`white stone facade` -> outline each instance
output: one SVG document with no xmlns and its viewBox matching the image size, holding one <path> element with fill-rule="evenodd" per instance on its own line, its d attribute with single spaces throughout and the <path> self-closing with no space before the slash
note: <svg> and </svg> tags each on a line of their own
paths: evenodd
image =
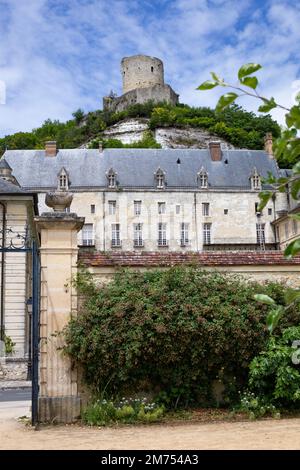
<svg viewBox="0 0 300 470">
<path fill-rule="evenodd" d="M 236 250 L 239 245 L 252 245 L 255 250 L 255 245 L 259 248 L 257 241 L 257 223 L 264 224 L 264 239 L 265 245 L 275 243 L 274 231 L 271 222 L 275 219 L 276 203 L 270 202 L 263 212 L 261 216 L 257 215 L 256 206 L 259 202 L 258 191 L 218 191 L 214 190 L 192 191 L 143 190 L 137 191 L 102 191 L 92 192 L 75 192 L 70 210 L 85 218 L 85 224 L 92 224 L 92 239 L 96 249 L 101 251 L 120 250 L 155 251 L 159 250 L 180 251 L 202 251 L 204 247 L 204 224 L 210 224 L 210 244 L 212 249 L 215 245 L 233 246 Z M 119 224 L 120 234 L 120 246 L 112 247 L 112 224 Z M 141 224 L 142 236 L 142 246 L 134 246 L 134 234 L 135 224 Z M 158 244 L 159 235 L 158 230 L 159 223 L 165 224 L 166 234 L 166 243 L 163 247 Z M 39 213 L 50 210 L 44 204 L 45 194 L 39 193 Z M 182 224 L 186 224 L 186 243 L 182 247 Z M 136 215 L 134 201 L 140 202 L 140 214 Z M 158 203 L 164 203 L 163 213 L 159 214 Z M 80 232 L 78 242 L 82 245 L 82 236 Z"/>
</svg>

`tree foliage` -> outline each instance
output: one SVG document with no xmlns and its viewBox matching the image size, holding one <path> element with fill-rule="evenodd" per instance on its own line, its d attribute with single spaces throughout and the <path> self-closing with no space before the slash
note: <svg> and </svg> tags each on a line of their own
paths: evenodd
<svg viewBox="0 0 300 470">
<path fill-rule="evenodd" d="M 96 111 L 85 114 L 80 108 L 72 114 L 74 118 L 64 123 L 57 120 L 46 120 L 42 126 L 27 133 L 18 133 L 6 136 L 0 140 L 0 154 L 4 152 L 6 148 L 11 149 L 43 149 L 46 140 L 56 140 L 59 148 L 74 148 L 91 141 L 95 141 L 91 145 L 96 145 L 97 141 L 103 140 L 103 132 L 106 128 L 127 118 L 150 118 L 149 131 L 161 126 L 190 127 L 205 129 L 225 139 L 238 148 L 263 149 L 263 137 L 268 132 L 272 132 L 275 137 L 280 136 L 280 129 L 277 123 L 268 116 L 257 116 L 253 113 L 247 112 L 235 104 L 221 113 L 217 113 L 213 110 L 205 107 L 191 107 L 183 104 L 172 106 L 165 103 L 155 103 L 150 101 L 144 104 L 137 104 L 130 106 L 122 112 Z M 129 146 L 133 148 L 159 148 L 153 137 L 152 140 L 145 139 Z M 121 142 L 106 141 L 103 147 L 123 147 Z"/>
<path fill-rule="evenodd" d="M 285 329 L 279 337 L 271 337 L 268 342 L 264 351 L 254 358 L 250 365 L 249 384 L 249 389 L 262 401 L 279 409 L 283 408 L 300 407 L 300 377 L 299 364 L 300 326 L 296 326 Z"/>
</svg>

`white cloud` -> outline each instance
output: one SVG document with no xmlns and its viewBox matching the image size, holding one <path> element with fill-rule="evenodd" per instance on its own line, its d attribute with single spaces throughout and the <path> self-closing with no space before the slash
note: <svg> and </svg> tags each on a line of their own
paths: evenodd
<svg viewBox="0 0 300 470">
<path fill-rule="evenodd" d="M 70 0 L 63 2 L 56 0 L 0 0 L 0 80 L 5 80 L 7 91 L 6 105 L 0 105 L 0 135 L 20 130 L 28 130 L 39 125 L 47 118 L 67 120 L 75 109 L 82 106 L 85 110 L 101 108 L 102 97 L 112 89 L 121 93 L 120 61 L 123 56 L 139 53 L 154 55 L 164 60 L 166 80 L 181 95 L 181 101 L 194 105 L 205 105 L 214 106 L 220 90 L 201 92 L 194 90 L 214 70 L 225 76 L 228 80 L 235 81 L 236 71 L 244 62 L 257 61 L 265 66 L 259 74 L 265 95 L 276 97 L 284 103 L 291 104 L 293 96 L 292 83 L 300 77 L 299 69 L 300 11 L 297 1 L 286 1 L 268 0 L 263 7 L 253 0 L 180 0 L 157 2 L 130 0 Z M 256 101 L 245 102 L 252 110 L 257 108 Z M 283 114 L 276 111 L 275 116 L 282 121 Z"/>
</svg>

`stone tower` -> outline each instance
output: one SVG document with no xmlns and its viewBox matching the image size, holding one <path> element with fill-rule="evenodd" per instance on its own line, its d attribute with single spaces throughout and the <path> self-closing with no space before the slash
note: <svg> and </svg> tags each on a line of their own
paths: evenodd
<svg viewBox="0 0 300 470">
<path fill-rule="evenodd" d="M 151 87 L 155 85 L 164 85 L 164 76 L 163 63 L 160 59 L 142 55 L 137 55 L 129 57 L 124 57 L 121 62 L 121 71 L 123 83 L 123 94 L 135 89 Z"/>
<path fill-rule="evenodd" d="M 150 100 L 157 103 L 164 102 L 175 105 L 178 103 L 179 95 L 174 92 L 170 85 L 164 83 L 164 69 L 163 62 L 158 58 L 142 55 L 137 55 L 129 57 L 124 57 L 121 62 L 121 70 L 123 86 L 123 94 L 119 97 L 112 94 L 103 98 L 103 109 L 111 111 L 122 111 L 131 105 L 144 103 Z"/>
</svg>

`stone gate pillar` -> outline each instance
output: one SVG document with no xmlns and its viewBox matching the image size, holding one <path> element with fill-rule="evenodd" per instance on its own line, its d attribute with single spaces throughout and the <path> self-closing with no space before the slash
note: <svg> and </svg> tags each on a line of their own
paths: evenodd
<svg viewBox="0 0 300 470">
<path fill-rule="evenodd" d="M 72 213 L 59 212 L 45 213 L 34 219 L 41 237 L 41 288 L 40 333 L 41 338 L 40 345 L 39 396 L 39 422 L 55 422 L 66 423 L 74 421 L 80 413 L 80 399 L 77 388 L 77 371 L 72 369 L 71 360 L 59 350 L 63 344 L 63 338 L 57 334 L 62 330 L 72 316 L 77 314 L 77 297 L 75 288 L 71 284 L 71 280 L 77 271 L 77 257 L 78 253 L 77 240 L 77 233 L 83 227 L 84 219 Z"/>
</svg>

